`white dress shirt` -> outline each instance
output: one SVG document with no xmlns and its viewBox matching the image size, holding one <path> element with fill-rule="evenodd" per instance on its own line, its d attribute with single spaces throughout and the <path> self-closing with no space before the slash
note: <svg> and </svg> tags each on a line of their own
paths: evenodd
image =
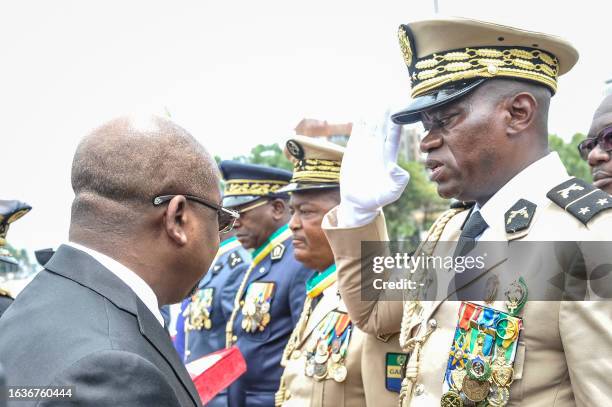
<svg viewBox="0 0 612 407">
<path fill-rule="evenodd" d="M 164 326 L 164 321 L 159 309 L 157 297 L 149 285 L 138 275 L 117 261 L 97 251 L 73 242 L 68 242 L 67 245 L 84 252 L 88 254 L 116 276 L 130 288 L 152 313 L 162 326 Z"/>
<path fill-rule="evenodd" d="M 569 178 L 567 171 L 556 152 L 550 152 L 549 154 L 531 164 L 516 175 L 499 190 L 481 207 L 475 206 L 472 212 L 479 211 L 483 218 L 489 226 L 476 240 L 492 240 L 486 236 L 494 236 L 493 229 L 505 230 L 504 220 L 506 211 L 520 199 L 525 199 L 541 207 L 547 202 L 546 192 Z"/>
</svg>

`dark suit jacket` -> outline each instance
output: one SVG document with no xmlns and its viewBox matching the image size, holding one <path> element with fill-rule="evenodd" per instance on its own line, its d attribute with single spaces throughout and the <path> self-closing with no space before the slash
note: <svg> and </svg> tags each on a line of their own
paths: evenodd
<svg viewBox="0 0 612 407">
<path fill-rule="evenodd" d="M 23 290 L 10 308 L 0 320 L 0 361 L 6 372 L 8 386 L 74 386 L 73 406 L 152 406 L 167 407 L 200 406 L 200 399 L 167 334 L 154 316 L 127 285 L 87 254 L 68 246 L 61 246 L 42 272 Z M 8 402 L 16 407 L 66 405 L 66 400 L 46 400 L 39 402 Z"/>
</svg>

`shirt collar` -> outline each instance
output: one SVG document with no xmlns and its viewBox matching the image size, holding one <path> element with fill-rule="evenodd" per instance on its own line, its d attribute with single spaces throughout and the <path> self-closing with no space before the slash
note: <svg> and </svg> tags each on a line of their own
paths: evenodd
<svg viewBox="0 0 612 407">
<path fill-rule="evenodd" d="M 95 250 L 73 242 L 65 243 L 76 249 L 87 253 L 126 284 L 130 288 L 152 313 L 162 326 L 164 326 L 164 321 L 159 309 L 157 297 L 151 288 L 142 278 L 125 266 L 112 258 Z"/>
<path fill-rule="evenodd" d="M 481 207 L 477 204 L 474 208 L 474 211 L 480 211 L 480 213 L 489 226 L 496 229 L 505 230 L 504 223 L 504 218 L 505 212 L 509 209 L 521 198 L 525 199 L 539 206 L 546 204 L 546 192 L 567 179 L 569 177 L 564 166 L 556 152 L 550 152 L 545 156 L 534 162 L 517 174 L 499 190 Z"/>
</svg>

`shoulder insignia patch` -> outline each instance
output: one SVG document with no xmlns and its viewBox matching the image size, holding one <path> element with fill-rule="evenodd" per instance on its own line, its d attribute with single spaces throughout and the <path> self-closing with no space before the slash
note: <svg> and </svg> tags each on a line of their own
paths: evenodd
<svg viewBox="0 0 612 407">
<path fill-rule="evenodd" d="M 601 212 L 612 207 L 612 198 L 609 194 L 578 178 L 573 178 L 555 187 L 547 193 L 547 197 L 586 225 L 591 219 Z"/>
<path fill-rule="evenodd" d="M 271 252 L 270 256 L 272 260 L 277 260 L 281 259 L 284 253 L 285 249 L 284 243 L 280 243 L 274 247 Z"/>
<path fill-rule="evenodd" d="M 528 228 L 535 213 L 537 205 L 525 199 L 519 199 L 505 214 L 504 218 L 505 220 L 505 229 L 507 233 L 514 233 Z"/>
<path fill-rule="evenodd" d="M 229 256 L 228 264 L 229 264 L 231 269 L 235 268 L 238 264 L 243 263 L 244 260 L 242 259 L 240 255 L 239 255 L 235 252 L 231 252 Z"/>
</svg>

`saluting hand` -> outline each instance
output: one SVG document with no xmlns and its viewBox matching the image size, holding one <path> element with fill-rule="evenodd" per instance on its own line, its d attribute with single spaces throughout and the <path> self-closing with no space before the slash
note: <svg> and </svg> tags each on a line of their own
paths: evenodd
<svg viewBox="0 0 612 407">
<path fill-rule="evenodd" d="M 362 121 L 354 124 L 352 133 L 347 145 L 341 166 L 340 185 L 341 203 L 338 209 L 338 227 L 352 227 L 364 225 L 372 221 L 376 216 L 378 209 L 395 201 L 400 197 L 409 180 L 409 173 L 397 165 L 401 131 L 401 127 L 391 122 L 389 112 L 386 112 L 382 121 L 373 125 Z"/>
</svg>

